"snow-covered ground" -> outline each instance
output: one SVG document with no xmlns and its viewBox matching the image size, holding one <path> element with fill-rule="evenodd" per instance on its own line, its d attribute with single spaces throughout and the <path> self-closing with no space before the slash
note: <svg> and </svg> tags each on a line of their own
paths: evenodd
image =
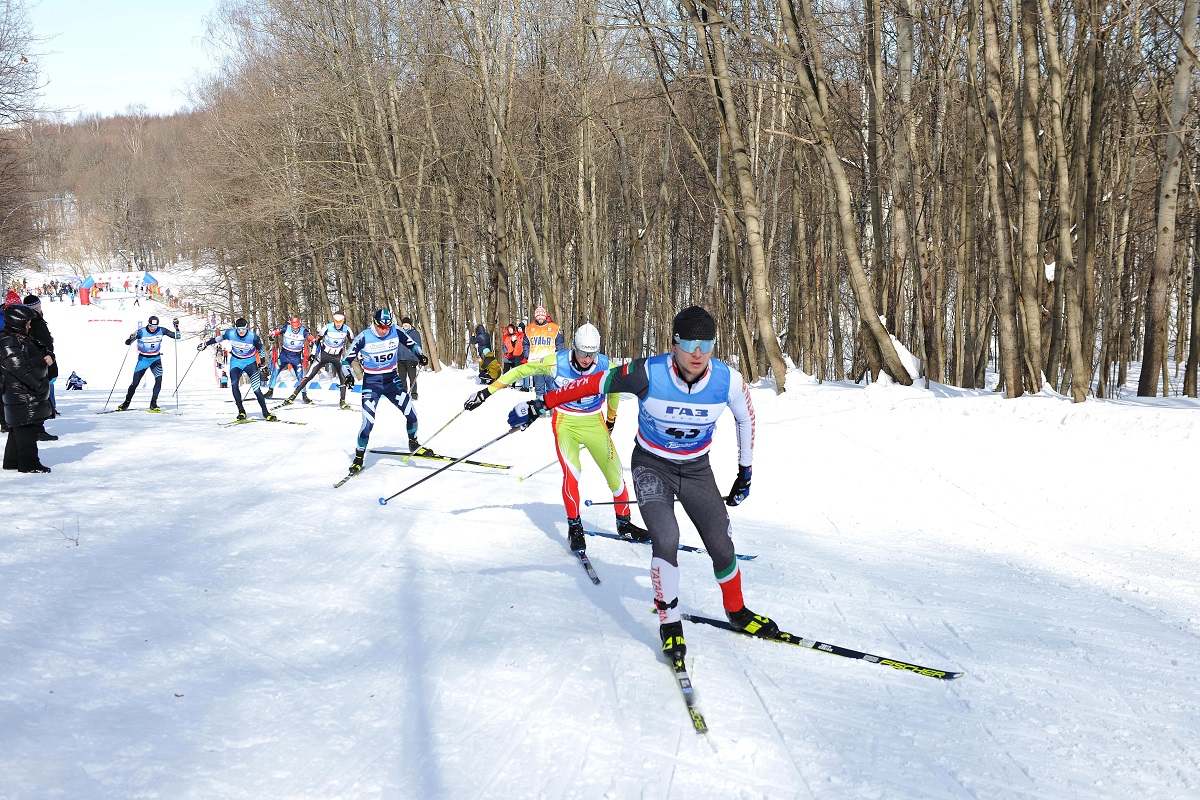
<svg viewBox="0 0 1200 800">
<path fill-rule="evenodd" d="M 184 384 L 178 415 L 99 415 L 125 353 L 124 338 L 152 309 L 45 305 L 65 376 L 75 369 L 90 383 L 82 394 L 58 389 L 63 416 L 48 425 L 62 439 L 41 446 L 52 475 L 3 474 L 4 527 L 0 549 L 0 798 L 597 798 L 946 798 L 1183 797 L 1200 795 L 1200 554 L 1195 456 L 1200 406 L 1187 400 L 1070 403 L 1049 393 L 1016 401 L 940 387 L 817 385 L 794 372 L 783 396 L 755 388 L 758 430 L 753 494 L 732 513 L 737 550 L 759 556 L 743 566 L 747 603 L 799 635 L 967 674 L 948 683 L 689 624 L 689 662 L 711 732 L 695 735 L 669 670 L 659 661 L 645 546 L 589 538 L 589 553 L 604 583 L 595 587 L 567 551 L 557 468 L 517 481 L 553 459 L 550 428 L 543 421 L 479 454 L 514 469 L 453 468 L 382 507 L 377 501 L 441 466 L 370 455 L 362 475 L 335 491 L 351 459 L 359 417 L 336 409 L 336 391 L 314 391 L 318 404 L 279 412 L 308 425 L 222 425 L 235 413 L 203 353 Z M 448 427 L 431 446 L 458 455 L 504 432 L 507 408 L 527 395 L 508 391 Z M 475 388 L 469 373 L 446 370 L 420 378 L 421 437 L 427 439 Z M 687 612 L 721 616 L 720 596 L 707 557 L 682 553 L 682 600 Z M 185 319 L 185 341 L 166 345 L 164 403 L 194 355 L 199 323 Z M 735 477 L 732 419 L 725 419 L 713 459 L 722 488 Z M 402 446 L 405 439 L 401 414 L 384 406 L 371 446 Z M 637 415 L 625 404 L 614 437 L 627 458 Z M 604 498 L 604 484 L 584 457 L 584 496 Z M 588 527 L 613 530 L 610 509 L 586 509 Z M 108 408 L 118 403 L 132 368 L 129 358 Z M 139 409 L 149 402 L 148 379 L 134 400 Z M 685 542 L 699 541 L 681 513 Z"/>
</svg>

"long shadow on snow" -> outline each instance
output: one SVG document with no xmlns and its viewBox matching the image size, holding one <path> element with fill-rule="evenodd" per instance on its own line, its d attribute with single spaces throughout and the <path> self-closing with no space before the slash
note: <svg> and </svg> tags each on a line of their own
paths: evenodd
<svg viewBox="0 0 1200 800">
<path fill-rule="evenodd" d="M 648 614 L 645 620 L 634 619 L 619 599 L 625 597 L 635 597 L 647 591 L 636 582 L 636 576 L 643 574 L 643 567 L 633 568 L 604 561 L 602 554 L 598 559 L 596 553 L 589 552 L 589 557 L 603 582 L 598 586 L 593 584 L 566 545 L 566 535 L 562 504 L 555 503 L 522 503 L 519 508 L 526 513 L 535 528 L 541 531 L 554 546 L 562 549 L 563 555 L 561 570 L 575 577 L 581 595 L 589 599 L 597 608 L 610 616 L 617 625 L 634 639 L 643 642 L 657 655 L 659 644 L 655 627 L 646 623 L 655 619 Z M 494 508 L 512 508 L 508 506 L 474 506 L 468 509 L 452 510 L 451 514 L 468 513 Z M 524 568 L 496 568 L 479 571 L 483 574 L 498 574 L 520 571 Z M 617 586 L 615 592 L 604 591 L 606 586 Z M 593 526 L 602 529 L 610 526 Z M 652 600 L 647 599 L 647 608 Z"/>
</svg>

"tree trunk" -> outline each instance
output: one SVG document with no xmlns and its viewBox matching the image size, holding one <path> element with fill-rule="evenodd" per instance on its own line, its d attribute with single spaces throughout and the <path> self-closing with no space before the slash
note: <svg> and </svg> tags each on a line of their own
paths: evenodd
<svg viewBox="0 0 1200 800">
<path fill-rule="evenodd" d="M 1165 344 L 1167 295 L 1175 265 L 1175 227 L 1184 140 L 1183 121 L 1189 106 L 1197 27 L 1197 13 L 1200 8 L 1200 0 L 1184 0 L 1180 29 L 1181 35 L 1177 51 L 1177 70 L 1172 94 L 1162 176 L 1158 195 L 1155 251 L 1146 298 L 1145 331 L 1142 364 L 1137 395 L 1155 397 L 1157 379 L 1161 370 Z"/>
</svg>

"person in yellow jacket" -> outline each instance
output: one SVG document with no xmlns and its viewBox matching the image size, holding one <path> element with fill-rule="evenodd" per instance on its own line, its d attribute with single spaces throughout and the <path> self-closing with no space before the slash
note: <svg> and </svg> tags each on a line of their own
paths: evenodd
<svg viewBox="0 0 1200 800">
<path fill-rule="evenodd" d="M 500 361 L 490 349 L 485 347 L 482 351 L 482 357 L 478 362 L 478 378 L 481 384 L 488 385 L 494 383 L 502 373 L 502 365 Z"/>
<path fill-rule="evenodd" d="M 563 334 L 559 325 L 550 319 L 544 306 L 538 306 L 534 312 L 533 321 L 526 326 L 525 335 L 529 346 L 528 363 L 544 360 L 546 356 L 566 350 Z M 550 375 L 542 373 L 533 373 L 534 391 L 539 398 L 554 388 L 554 381 Z"/>
<path fill-rule="evenodd" d="M 610 434 L 616 419 L 619 394 L 590 396 L 555 408 L 552 420 L 558 458 L 563 471 L 562 495 L 567 516 L 569 548 L 574 551 L 585 550 L 584 529 L 581 521 L 578 478 L 581 470 L 580 449 L 586 448 L 603 474 L 614 498 L 618 534 L 631 541 L 648 542 L 649 532 L 631 523 L 628 491 L 622 475 L 622 467 Z M 465 410 L 474 410 L 483 404 L 491 395 L 529 375 L 546 377 L 552 386 L 563 386 L 579 378 L 609 370 L 609 358 L 600 352 L 600 333 L 592 324 L 584 324 L 575 333 L 572 349 L 552 352 L 506 372 L 496 381 L 469 397 L 464 404 Z"/>
</svg>

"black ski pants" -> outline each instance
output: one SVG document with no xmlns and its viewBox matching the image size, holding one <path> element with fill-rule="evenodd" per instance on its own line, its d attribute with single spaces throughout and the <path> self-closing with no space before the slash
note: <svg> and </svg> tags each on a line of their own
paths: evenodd
<svg viewBox="0 0 1200 800">
<path fill-rule="evenodd" d="M 38 451 L 37 440 L 38 435 L 41 430 L 42 421 L 31 424 L 14 427 L 10 429 L 5 446 L 2 465 L 4 470 L 17 470 L 24 472 L 41 467 Z"/>
<path fill-rule="evenodd" d="M 715 481 L 707 454 L 688 461 L 671 461 L 654 455 L 636 444 L 631 461 L 633 482 L 642 518 L 651 534 L 654 557 L 661 558 L 673 566 L 678 566 L 679 525 L 675 515 L 674 504 L 676 497 L 698 532 L 714 566 L 714 572 L 720 574 L 734 562 L 735 554 L 727 508 Z"/>
<path fill-rule="evenodd" d="M 398 372 L 406 393 L 415 399 L 417 395 L 417 384 L 418 362 L 414 360 L 400 360 L 398 363 Z"/>
</svg>

